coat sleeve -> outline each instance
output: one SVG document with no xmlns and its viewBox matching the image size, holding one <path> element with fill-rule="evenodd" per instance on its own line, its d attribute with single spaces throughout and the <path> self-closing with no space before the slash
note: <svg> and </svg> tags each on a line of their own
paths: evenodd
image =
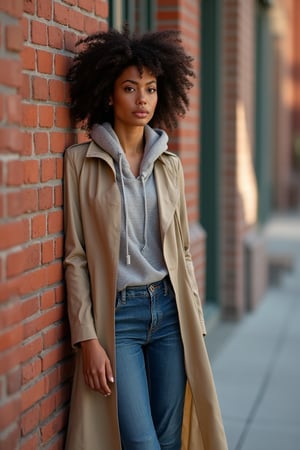
<svg viewBox="0 0 300 450">
<path fill-rule="evenodd" d="M 195 275 L 194 268 L 190 248 L 190 238 L 188 218 L 186 203 L 185 193 L 184 176 L 183 170 L 181 162 L 178 157 L 178 177 L 179 189 L 180 193 L 178 218 L 179 220 L 179 227 L 181 231 L 182 242 L 187 273 L 189 280 L 191 288 L 192 288 L 200 318 L 202 328 L 204 336 L 206 334 L 206 330 L 201 301 L 199 294 L 198 287 Z"/>
<path fill-rule="evenodd" d="M 65 238 L 65 256 L 64 263 L 67 292 L 68 315 L 70 324 L 72 345 L 76 346 L 79 342 L 90 339 L 97 338 L 93 320 L 90 281 L 89 276 L 81 214 L 79 194 L 79 171 L 74 162 L 75 149 L 70 148 L 65 152 L 64 161 L 64 216 Z"/>
</svg>

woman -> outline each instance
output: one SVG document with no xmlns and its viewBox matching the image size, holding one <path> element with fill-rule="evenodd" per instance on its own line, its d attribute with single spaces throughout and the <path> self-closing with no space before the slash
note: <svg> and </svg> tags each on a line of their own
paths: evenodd
<svg viewBox="0 0 300 450">
<path fill-rule="evenodd" d="M 203 338 L 205 327 L 190 254 L 187 217 L 184 194 L 183 173 L 179 158 L 167 150 L 168 137 L 164 130 L 152 127 L 158 125 L 172 128 L 188 107 L 188 91 L 192 85 L 192 58 L 186 54 L 175 31 L 167 31 L 147 34 L 140 37 L 112 30 L 93 35 L 82 41 L 83 48 L 76 57 L 69 74 L 73 118 L 85 123 L 92 141 L 69 148 L 65 155 L 65 264 L 72 343 L 77 350 L 66 449 L 74 450 L 227 450 L 226 440 Z"/>
</svg>

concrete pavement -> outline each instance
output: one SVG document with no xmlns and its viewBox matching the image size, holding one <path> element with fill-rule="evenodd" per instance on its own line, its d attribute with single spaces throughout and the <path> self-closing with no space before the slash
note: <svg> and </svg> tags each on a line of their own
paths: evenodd
<svg viewBox="0 0 300 450">
<path fill-rule="evenodd" d="M 229 446 L 229 450 L 300 450 L 300 215 L 274 217 L 264 231 L 269 259 L 274 262 L 272 281 L 262 301 L 255 311 L 247 314 L 243 320 L 235 324 L 223 322 L 217 323 L 209 332 L 207 338 L 207 346 L 211 361 Z"/>
</svg>

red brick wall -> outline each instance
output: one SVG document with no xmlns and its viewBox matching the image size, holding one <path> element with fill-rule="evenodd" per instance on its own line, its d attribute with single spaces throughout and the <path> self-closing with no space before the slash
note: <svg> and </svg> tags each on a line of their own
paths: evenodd
<svg viewBox="0 0 300 450">
<path fill-rule="evenodd" d="M 184 167 L 186 186 L 186 196 L 189 214 L 189 218 L 191 227 L 191 238 L 193 259 L 198 283 L 201 296 L 204 301 L 205 294 L 205 284 L 204 280 L 205 270 L 205 235 L 199 224 L 199 187 L 200 175 L 199 171 L 200 147 L 200 57 L 201 9 L 201 1 L 197 0 L 158 0 L 157 17 L 158 29 L 176 29 L 180 31 L 184 46 L 187 50 L 194 58 L 194 67 L 197 77 L 194 81 L 194 86 L 190 93 L 190 108 L 185 118 L 181 120 L 178 129 L 173 132 L 170 146 L 171 150 L 178 152 L 183 163 Z"/>
<path fill-rule="evenodd" d="M 71 130 L 67 106 L 68 92 L 65 80 L 65 75 L 75 42 L 82 33 L 90 33 L 107 26 L 108 5 L 106 1 L 82 0 L 51 1 L 17 0 L 1 2 L 0 46 L 1 50 L 0 69 L 0 277 L 1 284 L 0 295 L 0 447 L 4 449 L 15 449 L 30 450 L 38 448 L 63 449 L 64 428 L 66 424 L 72 366 L 66 317 L 62 267 L 63 243 L 62 192 L 62 155 L 65 147 L 77 139 Z"/>
</svg>

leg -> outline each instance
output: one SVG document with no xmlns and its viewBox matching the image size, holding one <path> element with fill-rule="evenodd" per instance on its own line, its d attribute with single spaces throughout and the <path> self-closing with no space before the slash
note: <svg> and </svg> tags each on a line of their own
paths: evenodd
<svg viewBox="0 0 300 450">
<path fill-rule="evenodd" d="M 118 402 L 118 410 L 120 430 L 123 446 L 123 450 L 161 450 L 158 442 L 155 429 L 153 425 L 149 400 L 147 379 L 146 375 L 143 352 L 142 348 L 138 345 L 119 345 L 117 349 L 117 380 Z"/>
<path fill-rule="evenodd" d="M 146 360 L 149 383 L 150 398 L 152 414 L 154 423 L 160 444 L 162 450 L 180 450 L 181 446 L 181 432 L 186 379 L 183 349 L 178 321 L 176 304 L 173 296 L 169 295 L 162 298 L 153 299 L 154 303 L 154 308 L 158 310 L 161 317 L 160 324 L 153 333 L 151 343 L 147 346 L 146 355 Z"/>
<path fill-rule="evenodd" d="M 149 320 L 151 315 L 150 308 L 149 296 L 138 296 L 138 291 L 136 297 L 133 295 L 119 298 L 119 302 L 116 312 L 115 325 L 116 323 L 116 378 L 118 397 L 118 411 L 120 431 L 123 450 L 161 450 L 153 423 L 151 412 L 143 349 L 143 344 L 146 338 L 149 325 Z"/>
</svg>

